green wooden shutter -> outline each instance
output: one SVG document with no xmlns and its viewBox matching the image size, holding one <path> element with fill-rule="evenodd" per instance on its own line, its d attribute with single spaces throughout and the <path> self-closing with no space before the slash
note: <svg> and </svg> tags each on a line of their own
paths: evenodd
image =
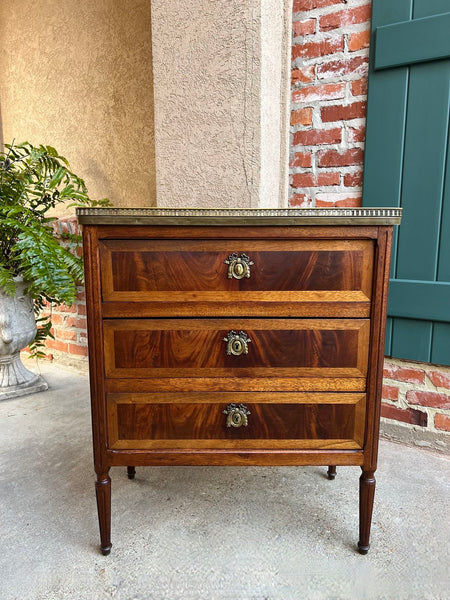
<svg viewBox="0 0 450 600">
<path fill-rule="evenodd" d="M 363 198 L 364 206 L 403 206 L 403 222 L 394 237 L 386 345 L 386 354 L 400 358 L 450 365 L 450 164 L 449 141 L 450 75 L 450 0 L 373 0 L 372 19 L 372 33 Z"/>
</svg>

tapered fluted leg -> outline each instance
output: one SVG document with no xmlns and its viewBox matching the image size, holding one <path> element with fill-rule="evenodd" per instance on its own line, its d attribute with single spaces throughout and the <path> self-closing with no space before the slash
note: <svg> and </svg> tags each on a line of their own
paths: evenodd
<svg viewBox="0 0 450 600">
<path fill-rule="evenodd" d="M 334 480 L 336 476 L 336 466 L 332 465 L 328 467 L 327 475 L 329 480 Z"/>
<path fill-rule="evenodd" d="M 133 466 L 128 466 L 127 469 L 127 474 L 129 479 L 134 479 L 136 471 L 135 467 Z"/>
<path fill-rule="evenodd" d="M 101 551 L 103 555 L 109 555 L 112 546 L 110 537 L 111 535 L 111 480 L 108 474 L 109 472 L 109 468 L 103 471 L 97 472 L 97 480 L 95 484 L 100 534 L 101 544 Z"/>
<path fill-rule="evenodd" d="M 359 534 L 358 551 L 362 554 L 367 554 L 370 546 L 369 542 L 372 516 L 374 498 L 376 482 L 374 475 L 374 471 L 363 471 L 360 480 L 360 513 Z"/>
</svg>

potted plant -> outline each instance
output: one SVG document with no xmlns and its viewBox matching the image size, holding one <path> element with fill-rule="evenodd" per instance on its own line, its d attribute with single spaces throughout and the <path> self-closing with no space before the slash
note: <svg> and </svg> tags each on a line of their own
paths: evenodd
<svg viewBox="0 0 450 600">
<path fill-rule="evenodd" d="M 47 337 L 52 337 L 51 306 L 63 304 L 71 305 L 75 301 L 77 282 L 83 281 L 83 270 L 82 259 L 75 252 L 82 242 L 80 236 L 67 234 L 61 245 L 51 224 L 56 218 L 48 216 L 48 212 L 59 205 L 80 206 L 109 205 L 108 200 L 93 201 L 89 198 L 84 181 L 70 170 L 68 161 L 51 146 L 35 146 L 25 142 L 20 144 L 7 144 L 0 154 L 0 399 L 11 397 L 46 389 L 47 385 L 42 379 L 25 368 L 20 359 L 20 350 L 29 345 L 33 357 L 43 356 L 42 348 Z M 47 315 L 40 315 L 45 307 Z"/>
</svg>

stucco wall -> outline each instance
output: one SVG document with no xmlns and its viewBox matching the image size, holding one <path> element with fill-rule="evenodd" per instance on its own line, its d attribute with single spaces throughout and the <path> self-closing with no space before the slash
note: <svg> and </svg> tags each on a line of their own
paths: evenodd
<svg viewBox="0 0 450 600">
<path fill-rule="evenodd" d="M 115 206 L 196 206 L 271 207 L 287 205 L 288 101 L 291 0 L 191 0 L 187 3 L 169 0 L 21 0 L 12 3 L 0 2 L 0 106 L 3 141 L 22 140 L 53 145 L 70 160 L 73 170 L 85 178 L 92 197 L 109 197 Z M 156 134 L 156 172 L 155 176 L 155 130 Z"/>
<path fill-rule="evenodd" d="M 151 47 L 150 0 L 20 0 L 13 2 L 0 1 L 0 96 L 3 136 L 5 143 L 12 140 L 51 144 L 68 158 L 74 171 L 86 179 L 91 197 L 109 197 L 116 206 L 155 206 L 154 130 Z"/>
<path fill-rule="evenodd" d="M 259 100 L 260 94 L 260 0 L 237 1 L 197 0 L 182 2 L 175 0 L 152 0 L 152 11 L 156 121 L 158 206 L 256 206 L 258 201 L 260 162 Z"/>
<path fill-rule="evenodd" d="M 286 22 L 291 22 L 290 2 L 282 0 L 227 0 L 193 0 L 184 3 L 177 0 L 153 0 L 152 5 L 157 183 L 158 206 L 238 207 L 275 206 L 287 203 L 287 193 L 280 194 L 280 178 L 285 178 L 287 128 L 284 119 L 288 112 L 286 91 L 289 81 L 287 50 L 291 32 Z"/>
</svg>

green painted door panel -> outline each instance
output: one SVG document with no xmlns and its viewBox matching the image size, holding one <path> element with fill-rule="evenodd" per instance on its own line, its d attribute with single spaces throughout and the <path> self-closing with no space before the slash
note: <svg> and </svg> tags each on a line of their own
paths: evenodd
<svg viewBox="0 0 450 600">
<path fill-rule="evenodd" d="M 445 58 L 450 57 L 450 13 L 443 14 L 411 20 L 384 26 L 377 29 L 377 41 L 375 53 L 375 70 L 382 69 Z"/>
<path fill-rule="evenodd" d="M 442 58 L 450 55 L 450 0 L 373 0 L 372 15 L 372 39 L 370 65 L 363 201 L 364 206 L 403 206 L 403 223 L 394 235 L 391 286 L 386 337 L 386 353 L 396 357 L 450 365 L 450 159 L 448 150 L 450 99 L 450 58 Z"/>
<path fill-rule="evenodd" d="M 446 282 L 441 282 L 397 279 L 391 280 L 389 298 L 389 314 L 394 317 L 401 317 L 422 319 L 426 319 L 432 321 L 445 321 L 449 320 L 450 295 L 450 283 Z"/>
<path fill-rule="evenodd" d="M 388 316 L 386 325 L 385 348 L 385 354 L 389 356 L 393 355 L 392 354 L 392 338 L 393 320 L 390 316 L 389 318 Z"/>
<path fill-rule="evenodd" d="M 442 365 L 449 365 L 448 357 L 450 356 L 450 323 L 434 323 L 434 327 L 432 345 L 430 362 Z"/>
<path fill-rule="evenodd" d="M 438 258 L 437 254 L 440 232 L 441 207 L 444 183 L 446 150 L 448 141 L 449 97 L 450 89 L 450 60 L 417 65 L 411 68 L 410 74 L 403 168 L 401 205 L 405 207 L 402 225 L 399 231 L 396 277 L 403 279 L 434 280 L 436 274 Z"/>
<path fill-rule="evenodd" d="M 436 15 L 448 12 L 450 3 L 449 0 L 414 0 L 414 2 L 412 18 L 417 19 L 429 16 Z"/>
<path fill-rule="evenodd" d="M 450 281 L 450 197 L 450 155 L 449 146 L 447 149 L 445 176 L 445 180 L 443 196 L 440 238 L 438 253 L 438 258 L 437 281 Z"/>
<path fill-rule="evenodd" d="M 429 321 L 415 320 L 396 318 L 393 322 L 392 347 L 392 356 L 412 360 L 424 362 L 430 362 L 431 358 L 431 352 L 430 350 L 432 338 L 432 331 L 433 325 Z"/>
</svg>

